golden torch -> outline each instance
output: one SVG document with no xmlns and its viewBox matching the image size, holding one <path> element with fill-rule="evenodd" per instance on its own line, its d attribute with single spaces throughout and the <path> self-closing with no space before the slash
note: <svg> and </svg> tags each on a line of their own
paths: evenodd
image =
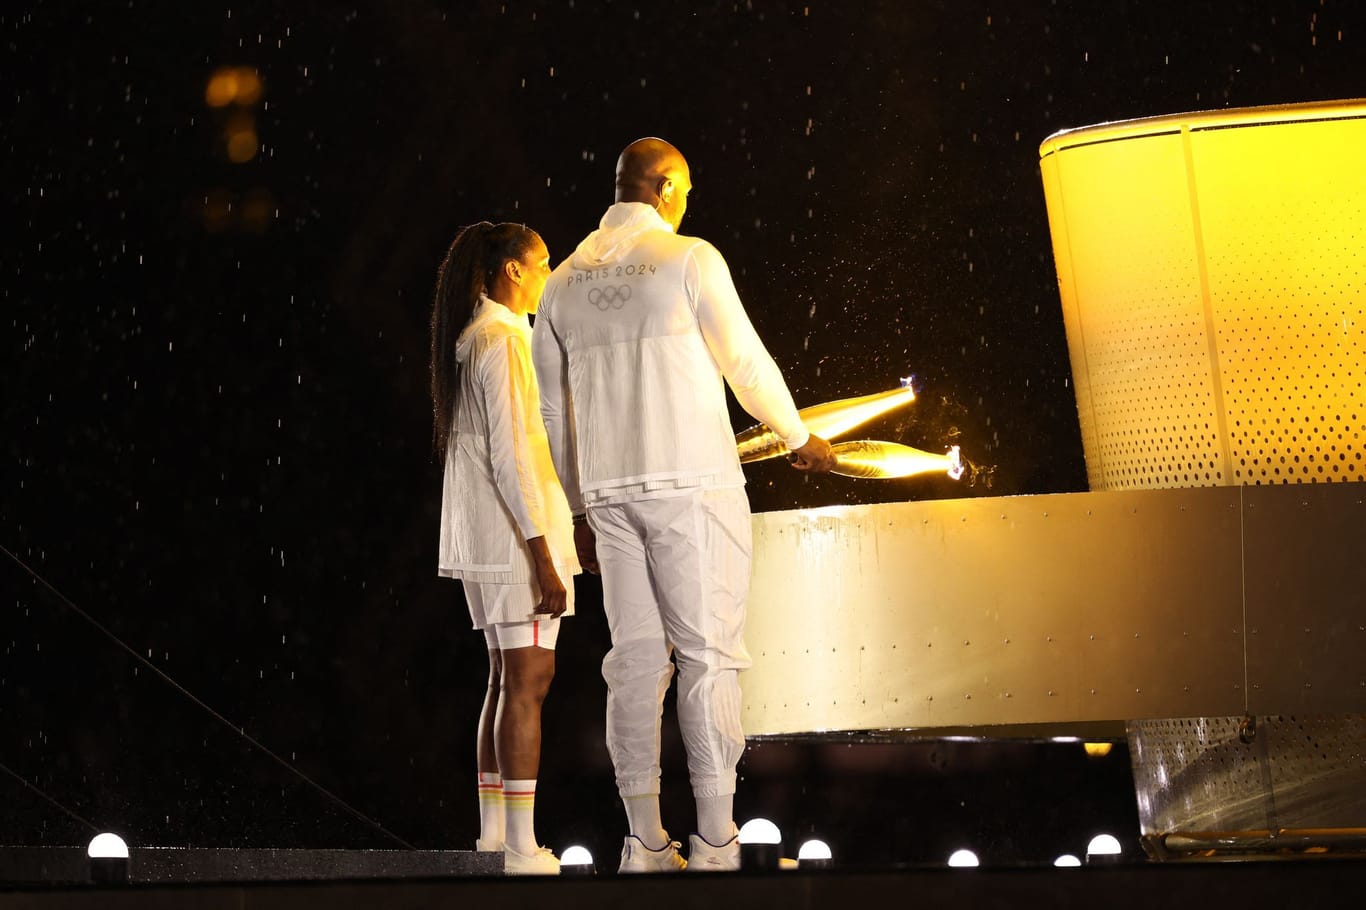
<svg viewBox="0 0 1366 910">
<path fill-rule="evenodd" d="M 837 400 L 812 406 L 798 411 L 803 423 L 812 434 L 828 439 L 842 435 L 876 418 L 916 401 L 909 377 L 901 380 L 900 386 L 891 390 L 864 396 Z M 736 435 L 737 448 L 742 464 L 785 455 L 789 451 L 784 443 L 767 426 L 760 424 Z"/>
<path fill-rule="evenodd" d="M 936 454 L 896 443 L 873 440 L 857 440 L 834 444 L 831 448 L 836 464 L 831 473 L 857 478 L 889 479 L 944 472 L 950 479 L 959 479 L 965 471 L 958 446 L 952 446 L 946 453 Z"/>
</svg>

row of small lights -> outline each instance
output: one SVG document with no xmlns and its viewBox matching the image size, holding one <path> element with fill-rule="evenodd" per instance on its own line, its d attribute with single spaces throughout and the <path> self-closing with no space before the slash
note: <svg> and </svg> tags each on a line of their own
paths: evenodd
<svg viewBox="0 0 1366 910">
<path fill-rule="evenodd" d="M 95 878 L 108 881 L 126 879 L 128 852 L 125 842 L 113 833 L 101 833 L 90 842 L 87 852 L 92 862 L 92 870 L 103 870 Z M 754 864 L 762 868 L 775 866 L 776 851 L 782 842 L 781 832 L 773 822 L 761 817 L 747 822 L 739 831 L 741 848 L 759 861 Z M 833 862 L 832 850 L 825 842 L 814 838 L 800 845 L 796 861 L 777 859 L 777 868 L 829 868 Z M 564 850 L 560 862 L 564 874 L 591 874 L 595 871 L 593 857 L 587 848 L 575 844 Z M 1090 840 L 1086 853 L 1087 859 L 1111 860 L 1122 853 L 1119 841 L 1112 835 L 1100 834 Z M 947 863 L 949 867 L 968 868 L 979 866 L 979 859 L 973 851 L 960 848 L 949 857 Z M 1079 867 L 1083 862 L 1073 854 L 1063 854 L 1053 862 L 1056 867 Z M 766 856 L 755 851 L 769 850 L 771 856 Z"/>
<path fill-rule="evenodd" d="M 746 823 L 740 830 L 739 838 L 742 848 L 778 848 L 782 842 L 780 830 L 772 821 L 758 817 Z M 834 862 L 830 847 L 821 840 L 813 839 L 805 842 L 800 846 L 795 864 L 790 860 L 779 860 L 779 868 L 830 868 Z M 1109 834 L 1099 834 L 1092 838 L 1087 846 L 1086 857 L 1088 862 L 1104 862 L 1116 860 L 1123 851 L 1118 839 Z M 584 847 L 575 845 L 565 849 L 561 859 L 561 871 L 567 874 L 591 874 L 594 868 L 592 854 Z M 946 865 L 957 868 L 972 868 L 980 865 L 977 855 L 969 849 L 959 849 L 950 855 Z M 1057 867 L 1081 867 L 1083 860 L 1072 854 L 1063 854 L 1055 859 L 1053 865 Z M 760 862 L 760 867 L 772 864 Z"/>
</svg>

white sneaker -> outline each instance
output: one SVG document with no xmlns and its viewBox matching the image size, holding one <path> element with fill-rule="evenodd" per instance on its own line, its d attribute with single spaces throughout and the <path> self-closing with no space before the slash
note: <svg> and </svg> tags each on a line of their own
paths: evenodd
<svg viewBox="0 0 1366 910">
<path fill-rule="evenodd" d="M 679 852 L 680 843 L 672 841 L 659 850 L 650 849 L 636 835 L 628 835 L 625 839 L 618 872 L 622 874 L 643 873 L 677 872 L 685 869 L 688 865 Z"/>
<path fill-rule="evenodd" d="M 504 848 L 503 842 L 490 839 L 477 838 L 475 847 L 476 851 L 483 852 L 502 852 Z"/>
<path fill-rule="evenodd" d="M 560 875 L 560 863 L 551 850 L 545 847 L 538 847 L 536 851 L 529 855 L 520 853 L 508 846 L 504 845 L 504 875 Z"/>
<path fill-rule="evenodd" d="M 738 871 L 741 867 L 741 851 L 738 832 L 722 845 L 713 845 L 698 834 L 691 834 L 690 839 L 690 848 L 687 871 L 705 872 Z"/>
</svg>

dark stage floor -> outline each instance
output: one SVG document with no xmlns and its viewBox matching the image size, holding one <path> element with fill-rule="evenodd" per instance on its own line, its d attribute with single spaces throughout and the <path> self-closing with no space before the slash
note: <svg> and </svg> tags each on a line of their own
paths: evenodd
<svg viewBox="0 0 1366 910">
<path fill-rule="evenodd" d="M 444 907 L 639 909 L 653 906 L 675 908 L 828 908 L 917 906 L 1002 907 L 1150 908 L 1160 906 L 1315 907 L 1354 904 L 1366 888 L 1366 861 L 1359 859 L 1295 859 L 1233 862 L 1150 863 L 1061 869 L 1048 867 L 952 869 L 942 867 L 855 871 L 840 870 L 633 877 L 610 876 L 515 879 L 474 875 L 437 877 L 204 884 L 136 884 L 117 887 L 32 885 L 0 892 L 0 910 L 60 910 L 97 907 L 103 910 L 156 910 L 191 907 L 201 910 L 287 910 L 291 908 L 383 908 L 391 909 Z"/>
</svg>

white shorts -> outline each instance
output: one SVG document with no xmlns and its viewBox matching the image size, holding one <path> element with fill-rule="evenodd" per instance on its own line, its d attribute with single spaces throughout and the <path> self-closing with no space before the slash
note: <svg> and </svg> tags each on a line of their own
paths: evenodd
<svg viewBox="0 0 1366 910">
<path fill-rule="evenodd" d="M 527 622 L 548 619 L 544 614 L 537 614 L 535 610 L 539 600 L 538 588 L 532 583 L 518 583 L 506 584 L 473 582 L 462 579 L 461 583 L 474 629 L 482 629 L 491 624 Z M 572 576 L 566 586 L 566 610 L 561 616 L 572 615 L 574 608 L 574 590 Z"/>
<path fill-rule="evenodd" d="M 537 647 L 554 651 L 556 644 L 561 622 L 558 617 L 528 622 L 497 624 L 485 626 L 484 631 L 488 649 L 504 651 L 528 647 Z"/>
<path fill-rule="evenodd" d="M 462 582 L 466 600 L 475 629 L 483 629 L 489 650 L 507 650 L 535 646 L 554 651 L 561 619 L 547 617 L 543 619 L 508 623 L 488 623 L 485 617 L 502 613 L 512 604 L 523 615 L 531 613 L 535 605 L 532 600 L 532 588 L 528 585 L 509 585 Z"/>
</svg>

